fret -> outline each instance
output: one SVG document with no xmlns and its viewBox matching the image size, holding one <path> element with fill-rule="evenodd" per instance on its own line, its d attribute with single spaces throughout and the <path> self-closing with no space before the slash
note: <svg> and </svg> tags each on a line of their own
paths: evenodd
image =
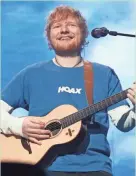
<svg viewBox="0 0 136 176">
<path fill-rule="evenodd" d="M 109 97 L 110 102 L 109 105 L 111 105 L 115 103 L 116 101 L 116 97 L 114 95 L 113 97 Z"/>
<path fill-rule="evenodd" d="M 115 100 L 117 103 L 118 99 L 120 99 L 122 100 L 121 94 L 117 94 L 116 96 L 115 94 Z"/>
<path fill-rule="evenodd" d="M 68 118 L 66 118 L 65 121 L 65 125 L 68 126 Z"/>
<path fill-rule="evenodd" d="M 98 104 L 95 105 L 96 111 L 100 111 L 99 110 Z"/>
<path fill-rule="evenodd" d="M 91 107 L 94 105 L 90 105 L 92 106 L 88 106 L 86 109 L 87 113 L 87 116 L 89 116 L 91 111 Z"/>
<path fill-rule="evenodd" d="M 66 117 L 63 122 L 64 126 L 65 128 L 66 126 Z"/>
<path fill-rule="evenodd" d="M 70 116 L 71 122 L 70 120 L 71 124 L 75 123 L 75 116 L 76 115 L 72 114 Z"/>
<path fill-rule="evenodd" d="M 83 117 L 82 113 L 79 113 L 79 119 L 81 120 Z M 82 111 L 82 110 L 81 109 L 81 111 Z"/>
<path fill-rule="evenodd" d="M 97 103 L 98 107 L 98 111 L 104 108 L 103 107 L 102 105 L 101 107 L 101 102 L 99 102 Z"/>
<path fill-rule="evenodd" d="M 95 113 L 96 112 L 95 109 L 94 104 L 92 107 L 93 112 Z"/>
<path fill-rule="evenodd" d="M 66 126 L 69 126 L 68 119 L 70 118 L 67 118 L 66 121 Z"/>
<path fill-rule="evenodd" d="M 64 118 L 60 120 L 61 124 L 62 124 L 62 128 L 65 128 L 65 118 Z"/>
<path fill-rule="evenodd" d="M 81 120 L 83 117 L 82 112 L 81 114 L 81 110 L 79 114 L 79 111 L 76 116 L 77 116 L 77 121 Z"/>
<path fill-rule="evenodd" d="M 70 117 L 69 115 L 69 118 L 66 119 L 66 125 L 69 126 L 70 124 L 70 120 L 69 122 Z"/>
<path fill-rule="evenodd" d="M 119 95 L 121 100 L 124 98 L 123 94 L 121 94 Z"/>
<path fill-rule="evenodd" d="M 86 118 L 88 115 L 88 111 L 86 107 L 84 111 L 85 113 Z"/>
<path fill-rule="evenodd" d="M 61 120 L 62 128 L 65 128 L 65 125 L 64 120 Z"/>
<path fill-rule="evenodd" d="M 115 97 L 109 97 L 109 98 L 105 100 L 108 102 L 107 107 L 113 104 L 114 104 L 115 100 Z"/>
<path fill-rule="evenodd" d="M 115 95 L 115 102 L 118 102 L 119 99 L 122 100 L 121 95 Z"/>
<path fill-rule="evenodd" d="M 104 100 L 100 102 L 102 109 L 106 108 L 105 107 L 105 104 Z"/>
<path fill-rule="evenodd" d="M 90 107 L 89 106 L 90 113 L 91 111 L 93 115 L 96 111 L 95 110 L 95 109 L 94 105 Z"/>
<path fill-rule="evenodd" d="M 82 115 L 83 118 L 89 116 L 87 115 L 86 114 L 86 107 L 83 112 L 83 117 Z"/>
<path fill-rule="evenodd" d="M 103 103 L 103 108 L 108 107 L 111 101 L 109 100 L 111 99 L 107 99 L 102 101 Z"/>
<path fill-rule="evenodd" d="M 74 124 L 77 120 L 76 115 L 77 117 L 77 112 L 76 114 L 72 114 L 71 117 L 73 118 L 73 122 Z"/>
<path fill-rule="evenodd" d="M 117 102 L 119 98 L 119 95 L 115 95 L 114 98 L 115 96 L 115 102 Z"/>
<path fill-rule="evenodd" d="M 72 124 L 73 124 L 73 120 L 72 115 L 69 115 L 66 120 L 67 121 L 66 126 L 68 126 Z"/>
<path fill-rule="evenodd" d="M 120 94 L 122 100 L 123 100 L 126 94 L 126 92 L 122 92 L 122 94 Z"/>
<path fill-rule="evenodd" d="M 126 95 L 126 92 L 122 92 L 122 94 L 120 94 L 122 101 Z"/>
<path fill-rule="evenodd" d="M 69 118 L 69 123 L 72 124 L 74 123 L 74 121 L 72 117 L 73 117 L 72 114 Z"/>
<path fill-rule="evenodd" d="M 119 94 L 118 96 L 117 94 L 118 99 L 122 100 L 123 96 L 123 94 Z"/>
<path fill-rule="evenodd" d="M 65 121 L 66 128 L 68 125 L 68 120 L 67 119 L 69 118 L 66 118 Z"/>
<path fill-rule="evenodd" d="M 84 115 L 83 110 L 80 110 L 79 112 L 81 116 L 80 115 L 81 119 L 85 116 Z"/>
<path fill-rule="evenodd" d="M 108 107 L 115 103 L 116 101 L 116 97 L 114 96 L 112 97 L 108 97 L 110 98 L 106 99 L 107 103 L 107 107 Z"/>
</svg>

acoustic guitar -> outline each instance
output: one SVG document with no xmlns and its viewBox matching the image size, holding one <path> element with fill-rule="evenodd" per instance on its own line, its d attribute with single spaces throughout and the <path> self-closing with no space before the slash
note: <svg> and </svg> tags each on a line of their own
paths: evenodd
<svg viewBox="0 0 136 176">
<path fill-rule="evenodd" d="M 54 109 L 47 115 L 42 117 L 41 120 L 46 123 L 45 129 L 49 130 L 52 132 L 52 136 L 48 139 L 44 140 L 42 140 L 42 145 L 38 145 L 31 142 L 19 136 L 11 135 L 0 134 L 1 148 L 1 162 L 4 163 L 19 163 L 33 165 L 40 163 L 42 161 L 44 161 L 44 165 L 49 165 L 57 155 L 64 153 L 62 151 L 66 152 L 69 147 L 69 149 L 73 149 L 81 140 L 85 134 L 85 130 L 83 129 L 82 120 L 89 118 L 95 113 L 105 109 L 110 106 L 122 100 L 127 98 L 127 89 L 95 104 L 93 104 L 83 109 L 78 111 L 74 106 L 70 105 L 62 105 Z"/>
</svg>

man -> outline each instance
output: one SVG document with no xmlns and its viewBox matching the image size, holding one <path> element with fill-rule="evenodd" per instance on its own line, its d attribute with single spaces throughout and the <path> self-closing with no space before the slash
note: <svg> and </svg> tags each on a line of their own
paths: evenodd
<svg viewBox="0 0 136 176">
<path fill-rule="evenodd" d="M 50 15 L 47 21 L 47 25 L 45 30 L 50 48 L 55 51 L 55 58 L 48 62 L 38 63 L 28 67 L 21 71 L 8 85 L 2 93 L 2 120 L 1 131 L 4 133 L 11 134 L 11 133 L 22 136 L 35 143 L 38 145 L 42 145 L 42 141 L 51 137 L 51 132 L 44 129 L 45 123 L 41 122 L 41 118 L 57 107 L 63 104 L 70 104 L 74 106 L 78 109 L 82 109 L 88 105 L 84 85 L 83 59 L 81 56 L 81 52 L 87 43 L 86 40 L 88 33 L 86 22 L 79 11 L 67 6 L 59 6 Z M 112 121 L 118 129 L 125 132 L 129 131 L 135 127 L 135 122 L 136 118 L 134 112 L 134 108 L 130 109 L 126 101 L 124 100 L 96 114 L 93 118 L 93 120 L 85 124 L 87 127 L 87 134 L 82 144 L 77 147 L 77 151 L 75 153 L 63 155 L 56 158 L 56 160 L 49 166 L 48 171 L 45 171 L 45 175 L 54 176 L 110 176 L 112 175 L 109 145 L 106 138 L 109 126 L 108 114 L 110 116 Z M 93 94 L 93 101 L 95 103 L 121 91 L 120 81 L 114 71 L 109 67 L 92 62 L 94 79 Z M 9 113 L 10 110 L 17 108 L 18 106 L 29 110 L 29 117 L 20 118 L 13 118 Z M 136 102 L 135 98 L 136 92 L 136 84 L 133 84 L 129 90 L 127 96 L 134 105 Z M 72 88 L 79 91 L 70 91 Z"/>
</svg>

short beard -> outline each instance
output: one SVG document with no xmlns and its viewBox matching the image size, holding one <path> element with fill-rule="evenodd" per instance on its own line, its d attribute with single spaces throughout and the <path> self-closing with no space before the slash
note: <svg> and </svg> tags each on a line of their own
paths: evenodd
<svg viewBox="0 0 136 176">
<path fill-rule="evenodd" d="M 64 55 L 70 56 L 74 54 L 75 53 L 80 53 L 81 49 L 81 41 L 72 41 L 74 42 L 63 44 L 61 44 L 58 42 L 51 43 L 51 45 L 54 50 L 56 54 L 60 55 L 64 56 L 62 55 L 66 56 Z"/>
</svg>

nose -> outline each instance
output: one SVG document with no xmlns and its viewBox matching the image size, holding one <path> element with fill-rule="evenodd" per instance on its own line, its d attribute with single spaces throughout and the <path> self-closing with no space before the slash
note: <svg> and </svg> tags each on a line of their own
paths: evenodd
<svg viewBox="0 0 136 176">
<path fill-rule="evenodd" d="M 65 24 L 61 26 L 61 33 L 68 33 L 69 31 L 68 26 Z"/>
</svg>

